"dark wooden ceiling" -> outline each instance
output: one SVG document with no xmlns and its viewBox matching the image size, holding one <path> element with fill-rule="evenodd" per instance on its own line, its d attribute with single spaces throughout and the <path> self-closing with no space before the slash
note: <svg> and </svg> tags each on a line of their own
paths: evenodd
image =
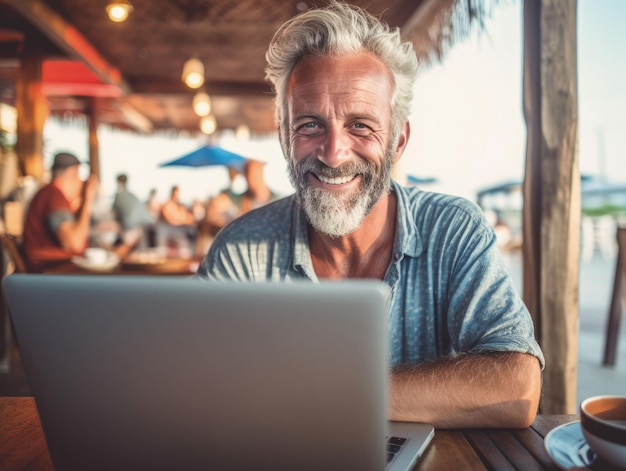
<svg viewBox="0 0 626 471">
<path fill-rule="evenodd" d="M 108 19 L 105 10 L 108 0 L 0 0 L 0 83 L 5 91 L 17 81 L 17 71 L 27 38 L 39 43 L 48 63 L 59 60 L 83 62 L 101 84 L 110 88 L 87 93 L 76 88 L 53 89 L 48 95 L 51 111 L 56 114 L 83 113 L 89 106 L 96 107 L 99 121 L 115 126 L 145 132 L 166 129 L 197 132 L 199 119 L 193 112 L 191 104 L 195 91 L 188 88 L 180 81 L 183 64 L 189 57 L 198 57 L 205 65 L 206 82 L 203 88 L 212 96 L 213 111 L 220 129 L 233 129 L 242 124 L 248 125 L 254 133 L 264 133 L 274 131 L 272 93 L 264 80 L 265 52 L 276 29 L 285 21 L 303 10 L 325 4 L 324 0 L 309 2 L 290 0 L 131 0 L 134 10 L 126 22 L 114 23 Z M 457 0 L 355 0 L 351 2 L 382 18 L 391 25 L 400 27 L 405 36 L 412 39 L 421 57 L 425 57 L 441 46 L 450 34 L 450 14 Z M 60 67 L 62 78 L 70 84 L 77 79 L 71 76 L 71 67 Z M 110 93 L 111 85 L 117 93 Z"/>
</svg>

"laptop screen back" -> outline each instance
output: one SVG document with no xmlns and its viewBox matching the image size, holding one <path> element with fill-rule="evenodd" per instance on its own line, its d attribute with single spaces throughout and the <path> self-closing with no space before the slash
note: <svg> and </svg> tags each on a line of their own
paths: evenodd
<svg viewBox="0 0 626 471">
<path fill-rule="evenodd" d="M 383 470 L 387 403 L 387 360 L 386 295 L 380 284 L 372 281 L 282 284 L 208 283 L 189 279 L 158 277 L 12 275 L 5 279 L 4 287 L 28 379 L 36 400 L 51 456 L 57 470 L 220 469 L 340 469 Z"/>
</svg>

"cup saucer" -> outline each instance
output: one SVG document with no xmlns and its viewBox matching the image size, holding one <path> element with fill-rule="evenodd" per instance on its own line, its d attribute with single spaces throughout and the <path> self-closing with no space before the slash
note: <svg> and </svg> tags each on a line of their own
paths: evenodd
<svg viewBox="0 0 626 471">
<path fill-rule="evenodd" d="M 71 260 L 74 264 L 85 270 L 97 272 L 107 272 L 112 270 L 120 263 L 120 259 L 115 253 L 111 252 L 107 252 L 105 261 L 102 263 L 96 263 L 89 259 L 85 257 L 79 256 L 73 257 Z"/>
<path fill-rule="evenodd" d="M 556 427 L 547 434 L 544 440 L 544 447 L 547 453 L 552 460 L 560 469 L 565 470 L 575 467 L 590 467 L 596 460 L 596 456 L 587 443 L 582 433 L 580 421 L 576 421 Z"/>
</svg>

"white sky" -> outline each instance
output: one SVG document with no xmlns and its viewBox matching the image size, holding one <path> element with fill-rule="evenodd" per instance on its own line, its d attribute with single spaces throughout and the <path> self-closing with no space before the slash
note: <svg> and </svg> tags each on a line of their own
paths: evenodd
<svg viewBox="0 0 626 471">
<path fill-rule="evenodd" d="M 473 200 L 478 189 L 508 180 L 522 180 L 527 134 L 522 113 L 522 0 L 499 2 L 486 24 L 486 31 L 478 33 L 451 48 L 443 62 L 423 70 L 416 83 L 414 105 L 411 119 L 412 133 L 408 148 L 400 163 L 400 175 L 411 174 L 422 177 L 437 177 L 438 183 L 425 188 L 464 196 Z M 626 181 L 626 62 L 623 57 L 626 46 L 626 0 L 578 0 L 579 132 L 579 155 L 581 172 L 608 175 L 610 180 Z M 160 199 L 165 198 L 173 184 L 180 184 L 182 199 L 189 202 L 195 197 L 203 199 L 218 192 L 228 182 L 224 168 L 187 169 L 174 167 L 158 168 L 159 164 L 196 149 L 204 141 L 196 138 L 159 136 L 147 138 L 101 127 L 99 132 L 102 185 L 105 194 L 113 194 L 116 173 L 128 172 L 130 188 L 141 198 L 145 198 L 150 188 L 157 188 Z M 237 141 L 231 136 L 225 136 L 220 143 L 226 148 L 267 162 L 266 175 L 268 182 L 277 192 L 291 192 L 277 138 L 245 144 Z M 87 131 L 75 128 L 62 128 L 51 120 L 45 129 L 45 153 L 48 163 L 51 155 L 62 149 L 73 151 L 87 160 Z"/>
</svg>

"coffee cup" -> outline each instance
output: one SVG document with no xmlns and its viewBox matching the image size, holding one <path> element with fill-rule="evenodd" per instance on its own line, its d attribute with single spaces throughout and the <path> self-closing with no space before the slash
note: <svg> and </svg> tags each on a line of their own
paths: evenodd
<svg viewBox="0 0 626 471">
<path fill-rule="evenodd" d="M 97 266 L 98 265 L 102 265 L 106 263 L 107 259 L 107 251 L 102 248 L 92 247 L 86 249 L 84 254 L 86 259 L 92 264 Z"/>
<path fill-rule="evenodd" d="M 626 396 L 595 396 L 583 400 L 580 406 L 581 428 L 586 441 L 595 454 L 602 460 L 620 469 L 626 470 Z"/>
</svg>

